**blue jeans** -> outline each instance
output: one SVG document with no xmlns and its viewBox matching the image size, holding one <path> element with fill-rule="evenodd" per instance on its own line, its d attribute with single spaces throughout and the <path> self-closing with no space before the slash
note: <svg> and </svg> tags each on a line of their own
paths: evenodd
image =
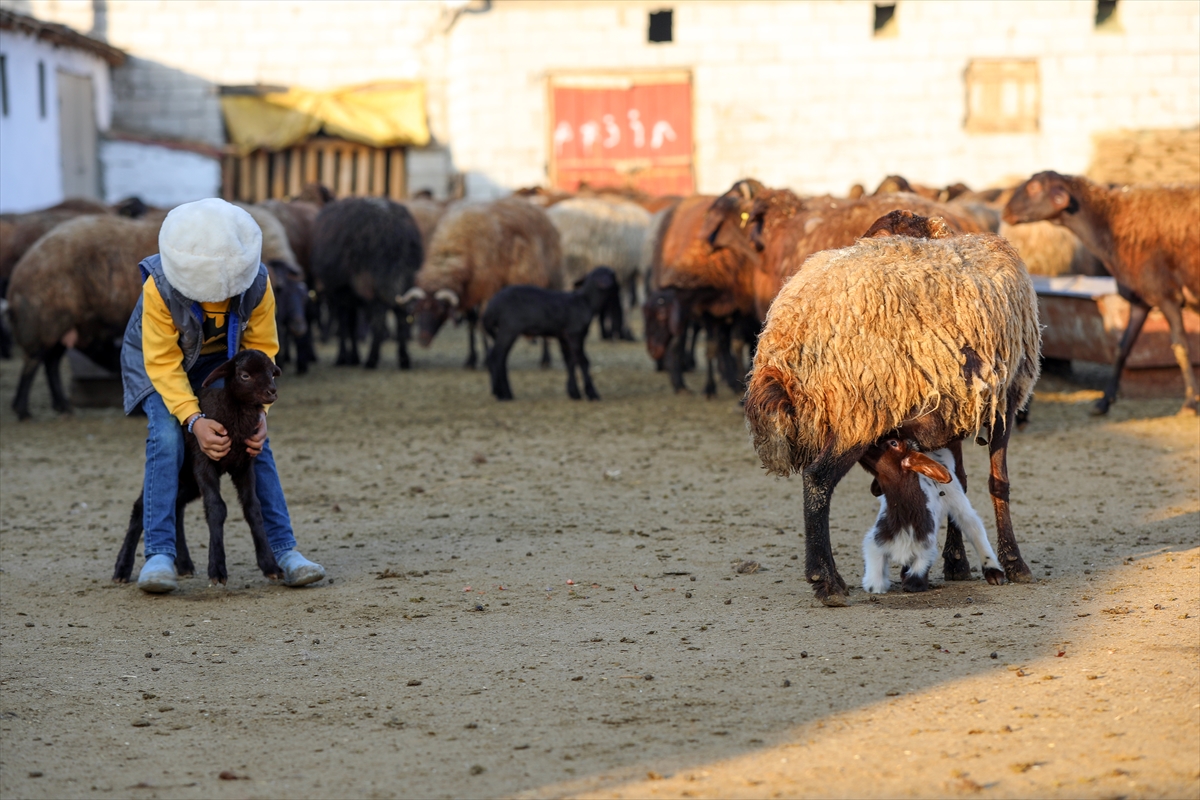
<svg viewBox="0 0 1200 800">
<path fill-rule="evenodd" d="M 178 488 L 178 476 L 185 460 L 184 431 L 177 419 L 167 409 L 160 395 L 152 392 L 141 404 L 147 417 L 146 461 L 144 483 L 144 553 L 146 558 L 160 554 L 176 556 L 176 528 L 175 505 Z M 284 495 L 268 438 L 261 453 L 253 460 L 257 495 L 261 504 L 265 530 L 271 550 L 277 555 L 294 548 L 296 544 Z M 201 357 L 188 373 L 194 392 L 211 371 L 227 359 L 222 353 Z M 239 442 L 232 442 L 231 446 L 246 446 Z"/>
</svg>

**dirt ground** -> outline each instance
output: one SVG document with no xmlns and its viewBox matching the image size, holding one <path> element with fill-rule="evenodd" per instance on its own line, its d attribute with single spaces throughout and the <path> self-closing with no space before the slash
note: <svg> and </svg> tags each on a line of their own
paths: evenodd
<svg viewBox="0 0 1200 800">
<path fill-rule="evenodd" d="M 41 378 L 33 395 L 35 420 L 19 425 L 9 408 L 18 363 L 0 363 L 0 793 L 10 798 L 534 797 L 1200 797 L 1200 423 L 1175 414 L 1179 398 L 1119 402 L 1105 420 L 1087 416 L 1093 389 L 1050 377 L 1040 385 L 1030 427 L 1015 437 L 1010 453 L 1016 533 L 1038 583 L 993 587 L 979 580 L 941 585 L 927 594 L 871 597 L 856 589 L 846 609 L 821 608 L 803 579 L 799 481 L 771 479 L 759 468 L 734 397 L 674 396 L 638 344 L 589 343 L 602 403 L 567 400 L 561 368 L 539 372 L 531 343 L 513 352 L 514 403 L 492 401 L 485 373 L 463 371 L 464 333 L 450 329 L 402 375 L 389 358 L 376 373 L 320 365 L 303 379 L 286 375 L 269 424 L 301 549 L 328 568 L 329 580 L 303 590 L 271 585 L 253 567 L 251 542 L 236 513 L 227 525 L 231 580 L 224 588 L 193 576 L 172 596 L 151 596 L 110 582 L 112 563 L 141 479 L 144 422 L 109 409 L 54 416 Z M 877 511 L 865 472 L 855 469 L 834 497 L 833 536 L 840 571 L 851 585 L 861 581 L 861 538 Z M 984 448 L 969 447 L 970 496 L 992 531 Z M 196 504 L 187 516 L 197 563 L 205 563 L 204 526 Z M 744 559 L 762 565 L 747 575 L 733 570 Z"/>
</svg>

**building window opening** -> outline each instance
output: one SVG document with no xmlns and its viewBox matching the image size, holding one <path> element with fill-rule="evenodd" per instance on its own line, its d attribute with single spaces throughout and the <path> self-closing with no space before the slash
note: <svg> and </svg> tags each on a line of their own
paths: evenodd
<svg viewBox="0 0 1200 800">
<path fill-rule="evenodd" d="M 889 4 L 874 4 L 874 37 L 879 38 L 895 37 L 899 31 L 895 14 L 896 10 L 896 3 Z"/>
<path fill-rule="evenodd" d="M 45 65 L 43 61 L 38 61 L 38 86 L 39 108 L 40 117 L 44 119 L 47 115 L 46 96 L 46 80 Z"/>
<path fill-rule="evenodd" d="M 7 63 L 6 56 L 0 54 L 0 114 L 6 118 L 9 114 L 8 90 L 7 69 Z"/>
<path fill-rule="evenodd" d="M 1095 15 L 1095 30 L 1105 32 L 1120 32 L 1121 28 L 1117 11 L 1118 4 L 1118 0 L 1097 0 Z"/>
<path fill-rule="evenodd" d="M 668 9 L 649 13 L 649 19 L 648 42 L 653 43 L 668 43 L 673 42 L 673 10 Z"/>
</svg>

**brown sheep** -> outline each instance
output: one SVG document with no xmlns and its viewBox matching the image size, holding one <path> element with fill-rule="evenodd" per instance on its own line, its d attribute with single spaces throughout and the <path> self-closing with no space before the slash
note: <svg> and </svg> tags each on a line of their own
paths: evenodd
<svg viewBox="0 0 1200 800">
<path fill-rule="evenodd" d="M 728 342 L 737 319 L 753 311 L 753 298 L 748 280 L 752 273 L 750 262 L 757 254 L 727 248 L 715 249 L 709 240 L 720 234 L 720 216 L 712 211 L 725 197 L 749 198 L 763 187 L 757 181 L 746 180 L 737 182 L 722 198 L 701 195 L 685 198 L 668 211 L 655 242 L 648 287 L 657 302 L 662 291 L 669 291 L 679 319 L 676 331 L 686 331 L 694 321 L 703 323 L 715 348 L 710 354 L 710 375 L 712 357 L 716 358 L 726 382 L 737 392 L 742 392 L 742 371 L 733 357 Z M 664 361 L 675 392 L 687 391 L 683 378 L 685 335 L 670 335 Z M 709 380 L 704 393 L 711 398 L 716 392 L 716 382 Z M 647 337 L 647 346 L 651 346 L 653 337 Z"/>
<path fill-rule="evenodd" d="M 14 338 L 26 355 L 12 406 L 22 420 L 29 418 L 28 402 L 30 389 L 39 365 L 45 364 L 54 409 L 62 413 L 71 410 L 58 373 L 62 357 L 68 347 L 76 347 L 99 364 L 114 371 L 119 369 L 115 339 L 121 335 L 140 295 L 142 284 L 137 264 L 158 251 L 158 232 L 162 222 L 133 220 L 122 217 L 92 215 L 64 222 L 30 248 L 14 269 L 8 291 Z"/>
<path fill-rule="evenodd" d="M 469 353 L 465 366 L 473 369 L 479 361 L 475 343 L 475 327 L 482 308 L 491 297 L 504 286 L 522 284 L 557 290 L 563 287 L 562 255 L 559 234 L 543 210 L 523 199 L 508 198 L 488 203 L 460 203 L 446 214 L 435 231 L 423 265 L 416 276 L 414 287 L 397 300 L 402 304 L 415 301 L 413 308 L 420 344 L 428 346 L 444 322 L 454 313 L 463 314 L 469 325 Z"/>
<path fill-rule="evenodd" d="M 1020 556 L 1010 520 L 1006 450 L 1017 410 L 1028 400 L 1039 371 L 1040 334 L 1036 297 L 1028 274 L 1012 246 L 994 233 L 926 239 L 892 235 L 862 239 L 850 247 L 814 253 L 786 284 L 770 308 L 760 339 L 744 407 L 755 447 L 765 468 L 774 475 L 803 474 L 807 578 L 824 605 L 845 606 L 847 590 L 835 567 L 829 539 L 829 506 L 836 483 L 883 437 L 897 431 L 925 452 L 948 447 L 976 430 L 987 430 L 992 470 L 989 486 L 996 514 L 1000 560 L 1010 581 L 1030 581 L 1032 575 Z"/>
<path fill-rule="evenodd" d="M 1083 177 L 1047 171 L 1036 174 L 1019 186 L 1005 207 L 1004 219 L 1009 225 L 1047 219 L 1068 229 L 1105 265 L 1131 302 L 1130 321 L 1121 340 L 1111 379 L 1093 412 L 1104 415 L 1115 401 L 1124 364 L 1151 309 L 1158 308 L 1168 320 L 1173 351 L 1185 381 L 1184 409 L 1200 413 L 1200 398 L 1183 323 L 1182 308 L 1200 309 L 1200 186 L 1131 186 L 1107 189 Z"/>
<path fill-rule="evenodd" d="M 809 256 L 819 251 L 850 246 L 879 218 L 893 210 L 906 209 L 926 217 L 940 217 L 953 233 L 977 233 L 985 230 L 976 220 L 952 206 L 935 202 L 912 194 L 891 193 L 850 201 L 827 197 L 801 199 L 786 190 L 767 190 L 750 201 L 727 208 L 724 238 L 713 239 L 713 245 L 749 252 L 754 250 L 760 253 L 750 280 L 753 296 L 753 310 L 758 319 L 764 319 L 768 308 L 784 283 L 795 273 Z M 746 214 L 743 225 L 738 221 L 742 214 Z"/>
</svg>

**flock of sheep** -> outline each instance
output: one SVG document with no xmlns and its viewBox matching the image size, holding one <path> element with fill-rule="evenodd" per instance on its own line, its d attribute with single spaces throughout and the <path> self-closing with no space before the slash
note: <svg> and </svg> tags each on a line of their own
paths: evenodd
<svg viewBox="0 0 1200 800">
<path fill-rule="evenodd" d="M 1102 414 L 1115 399 L 1121 367 L 1150 308 L 1160 308 L 1170 324 L 1173 348 L 1185 378 L 1185 407 L 1196 409 L 1198 395 L 1180 309 L 1200 307 L 1200 186 L 1100 186 L 1084 178 L 1043 171 L 1014 188 L 974 192 L 961 185 L 932 190 L 891 176 L 870 196 L 857 186 L 847 197 L 803 196 L 746 178 L 719 196 L 649 197 L 633 191 L 585 191 L 573 196 L 533 188 L 490 203 L 333 197 L 315 185 L 298 198 L 246 207 L 263 229 L 263 253 L 277 295 L 283 362 L 294 348 L 299 372 L 314 358 L 314 326 L 336 321 L 339 364 L 359 364 L 359 338 L 369 328 L 372 342 L 364 366 L 377 367 L 383 341 L 397 339 L 401 369 L 409 368 L 410 325 L 425 346 L 448 319 L 466 320 L 470 330 L 467 367 L 478 363 L 474 329 L 482 317 L 493 395 L 512 399 L 505 362 L 508 350 L 521 334 L 559 339 L 568 368 L 568 394 L 580 398 L 574 370 L 581 370 L 586 397 L 597 400 L 582 342 L 595 316 L 605 336 L 631 338 L 624 316 L 635 309 L 641 288 L 647 350 L 680 391 L 699 331 L 707 332 L 707 395 L 715 394 L 717 372 L 744 400 L 755 448 L 769 472 L 803 474 L 808 579 L 825 605 L 844 605 L 847 591 L 829 547 L 829 502 L 834 486 L 857 462 L 872 472 L 882 511 L 864 543 L 867 591 L 886 591 L 888 560 L 902 564 L 906 591 L 926 589 L 940 522 L 948 521 L 944 576 L 964 580 L 970 573 L 962 542 L 964 530 L 981 559 L 988 582 L 1030 580 L 1011 528 L 1006 453 L 1010 432 L 1039 375 L 1040 331 L 1030 274 L 1111 273 L 1135 307 L 1110 386 L 1096 408 Z M 74 346 L 102 365 L 115 366 L 116 342 L 140 293 L 136 262 L 155 251 L 163 212 L 132 200 L 114 208 L 70 200 L 49 210 L 0 218 L 0 281 L 7 285 L 7 318 L 26 358 L 13 408 L 25 419 L 33 376 L 44 364 L 56 409 L 68 408 L 58 372 L 64 349 Z M 994 554 L 966 497 L 960 442 L 975 435 L 991 452 L 990 491 L 997 521 L 998 549 Z M 754 359 L 748 375 L 742 359 L 747 349 Z"/>
</svg>

